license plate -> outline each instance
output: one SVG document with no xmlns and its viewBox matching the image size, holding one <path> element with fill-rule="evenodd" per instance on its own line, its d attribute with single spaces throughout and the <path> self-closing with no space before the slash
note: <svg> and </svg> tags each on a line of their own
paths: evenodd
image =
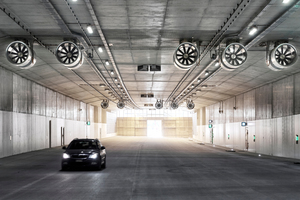
<svg viewBox="0 0 300 200">
<path fill-rule="evenodd" d="M 81 160 L 76 160 L 76 162 L 84 162 Z"/>
</svg>

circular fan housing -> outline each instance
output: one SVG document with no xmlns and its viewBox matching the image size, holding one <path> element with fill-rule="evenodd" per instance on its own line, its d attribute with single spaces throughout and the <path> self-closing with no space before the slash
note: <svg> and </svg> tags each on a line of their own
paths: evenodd
<svg viewBox="0 0 300 200">
<path fill-rule="evenodd" d="M 187 108 L 190 110 L 194 109 L 195 105 L 193 102 L 194 101 L 191 101 L 187 102 Z"/>
<path fill-rule="evenodd" d="M 178 104 L 176 102 L 172 102 L 170 105 L 172 109 L 177 109 L 178 108 Z"/>
<path fill-rule="evenodd" d="M 109 102 L 107 100 L 103 100 L 102 104 L 101 102 L 101 106 L 103 109 L 107 109 L 109 105 Z"/>
<path fill-rule="evenodd" d="M 275 71 L 279 71 L 281 70 L 289 67 L 296 63 L 298 57 L 296 48 L 292 45 L 288 43 L 283 43 L 279 45 L 270 52 L 270 63 L 269 68 Z"/>
<path fill-rule="evenodd" d="M 26 69 L 27 69 L 33 66 L 36 62 L 36 60 L 31 58 L 34 56 L 32 50 L 30 49 L 28 45 L 21 41 L 14 41 L 7 46 L 6 51 L 6 56 L 9 62 L 21 68 Z"/>
<path fill-rule="evenodd" d="M 199 56 L 199 52 L 197 47 L 194 44 L 187 42 L 180 44 L 177 48 L 174 53 L 173 58 L 174 65 L 178 68 L 183 70 L 187 70 L 189 69 L 196 64 L 197 61 Z"/>
<path fill-rule="evenodd" d="M 79 48 L 76 44 L 70 41 L 65 41 L 58 45 L 57 49 L 56 50 L 56 56 L 59 62 L 61 62 L 65 66 L 73 69 L 73 68 L 77 67 L 76 68 L 80 67 L 83 62 L 83 57 Z"/>
<path fill-rule="evenodd" d="M 227 68 L 231 69 L 235 69 L 239 67 L 244 64 L 247 59 L 247 51 L 244 46 L 239 43 L 232 43 L 226 47 L 222 53 L 221 60 L 222 64 L 224 65 L 225 69 Z"/>
<path fill-rule="evenodd" d="M 125 107 L 125 103 L 123 101 L 119 101 L 117 104 L 117 106 L 119 109 L 123 109 Z"/>
<path fill-rule="evenodd" d="M 162 109 L 163 107 L 163 102 L 161 101 L 157 101 L 155 105 L 156 109 Z"/>
</svg>

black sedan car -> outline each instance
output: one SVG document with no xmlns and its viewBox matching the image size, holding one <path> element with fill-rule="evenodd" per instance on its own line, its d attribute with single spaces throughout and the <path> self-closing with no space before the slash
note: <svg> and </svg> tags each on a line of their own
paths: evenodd
<svg viewBox="0 0 300 200">
<path fill-rule="evenodd" d="M 105 148 L 100 142 L 98 139 L 74 139 L 68 146 L 68 147 L 65 146 L 61 149 L 65 149 L 65 153 L 64 151 L 62 158 L 61 165 L 62 170 L 66 170 L 71 167 L 92 167 L 101 170 L 101 168 L 106 168 L 106 152 Z"/>
</svg>

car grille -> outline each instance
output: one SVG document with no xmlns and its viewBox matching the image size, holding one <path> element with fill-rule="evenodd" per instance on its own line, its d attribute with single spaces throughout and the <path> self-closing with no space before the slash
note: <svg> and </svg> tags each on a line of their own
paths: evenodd
<svg viewBox="0 0 300 200">
<path fill-rule="evenodd" d="M 89 155 L 87 154 L 74 154 L 70 157 L 74 158 L 78 158 L 83 159 L 84 158 L 88 158 Z"/>
</svg>

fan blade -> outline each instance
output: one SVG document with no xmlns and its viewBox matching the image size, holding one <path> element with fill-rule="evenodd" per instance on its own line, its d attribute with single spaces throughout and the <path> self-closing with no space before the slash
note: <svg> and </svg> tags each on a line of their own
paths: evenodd
<svg viewBox="0 0 300 200">
<path fill-rule="evenodd" d="M 191 47 L 189 47 L 186 53 L 188 54 L 191 49 Z"/>
<path fill-rule="evenodd" d="M 197 51 L 192 50 L 190 53 L 187 54 L 190 55 L 196 52 Z"/>
<path fill-rule="evenodd" d="M 185 53 L 180 50 L 182 49 L 178 49 L 178 51 L 179 51 L 183 54 Z"/>
</svg>

